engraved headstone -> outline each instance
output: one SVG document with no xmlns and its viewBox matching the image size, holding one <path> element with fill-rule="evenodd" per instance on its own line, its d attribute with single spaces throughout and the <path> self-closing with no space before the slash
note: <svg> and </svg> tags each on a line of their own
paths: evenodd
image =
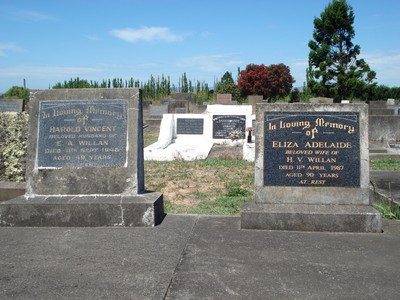
<svg viewBox="0 0 400 300">
<path fill-rule="evenodd" d="M 29 129 L 29 146 L 27 156 L 27 187 L 25 195 L 0 204 L 1 226 L 153 226 L 160 222 L 163 216 L 162 194 L 154 192 L 145 193 L 144 187 L 142 102 L 140 89 L 76 89 L 64 90 L 60 89 L 32 92 L 30 101 L 31 111 Z"/>
<path fill-rule="evenodd" d="M 1 99 L 0 102 L 0 112 L 21 112 L 23 107 L 23 99 Z"/>
<path fill-rule="evenodd" d="M 230 134 L 233 130 L 238 129 L 244 134 L 246 129 L 246 115 L 213 115 L 213 139 L 230 139 Z"/>
<path fill-rule="evenodd" d="M 370 206 L 369 193 L 368 119 L 367 106 L 363 104 L 348 106 L 337 104 L 265 104 L 257 106 L 256 124 L 259 129 L 256 139 L 255 178 L 255 192 L 254 201 L 243 205 L 241 213 L 242 228 L 253 229 L 276 229 L 281 230 L 381 232 L 382 222 L 380 214 Z"/>
<path fill-rule="evenodd" d="M 202 118 L 177 118 L 177 134 L 189 134 L 202 135 L 204 131 L 204 119 Z"/>
</svg>

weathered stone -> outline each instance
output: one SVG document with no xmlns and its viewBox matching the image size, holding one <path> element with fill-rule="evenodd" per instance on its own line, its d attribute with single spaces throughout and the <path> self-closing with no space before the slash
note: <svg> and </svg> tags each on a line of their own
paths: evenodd
<svg viewBox="0 0 400 300">
<path fill-rule="evenodd" d="M 163 218 L 162 195 L 158 193 L 146 193 L 144 183 L 143 131 L 141 91 L 137 89 L 79 89 L 38 91 L 31 93 L 31 106 L 27 155 L 26 190 L 25 195 L 0 204 L 0 225 L 5 226 L 108 226 L 112 225 L 131 226 L 154 226 Z M 117 217 L 123 218 L 117 223 Z"/>
</svg>

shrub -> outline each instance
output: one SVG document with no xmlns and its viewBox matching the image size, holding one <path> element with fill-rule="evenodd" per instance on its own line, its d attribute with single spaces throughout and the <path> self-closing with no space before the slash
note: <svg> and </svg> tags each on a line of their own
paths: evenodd
<svg viewBox="0 0 400 300">
<path fill-rule="evenodd" d="M 26 113 L 4 112 L 6 113 L 0 113 L 0 181 L 9 181 L 20 182 L 25 180 L 25 172 L 26 154 L 28 130 L 28 123 L 29 115 Z"/>
</svg>

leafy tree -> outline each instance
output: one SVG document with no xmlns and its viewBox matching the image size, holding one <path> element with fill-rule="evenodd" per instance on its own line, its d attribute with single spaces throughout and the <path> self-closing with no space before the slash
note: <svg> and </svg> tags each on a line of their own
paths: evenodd
<svg viewBox="0 0 400 300">
<path fill-rule="evenodd" d="M 262 95 L 264 99 L 276 100 L 278 98 L 283 98 L 289 94 L 295 81 L 291 75 L 289 67 L 281 63 L 277 65 L 273 64 L 268 67 L 262 64 L 260 65 L 250 64 L 245 67 L 247 68 L 239 73 L 238 85 L 241 91 L 241 96 L 246 97 L 249 95 Z"/>
<path fill-rule="evenodd" d="M 319 18 L 314 18 L 314 24 L 313 39 L 309 43 L 310 52 L 309 55 L 309 67 L 307 71 L 307 84 L 312 93 L 319 96 L 332 97 L 336 98 L 336 100 L 345 99 L 349 97 L 360 97 L 376 77 L 376 73 L 372 71 L 366 62 L 362 59 L 356 59 L 360 52 L 360 46 L 352 43 L 355 33 L 353 26 L 354 18 L 353 8 L 347 4 L 346 0 L 332 0 L 321 14 Z"/>
<path fill-rule="evenodd" d="M 239 87 L 235 83 L 230 72 L 224 72 L 226 73 L 222 76 L 221 81 L 216 83 L 215 89 L 217 93 L 222 94 L 232 94 L 232 99 L 236 101 L 240 101 L 240 91 Z"/>
</svg>

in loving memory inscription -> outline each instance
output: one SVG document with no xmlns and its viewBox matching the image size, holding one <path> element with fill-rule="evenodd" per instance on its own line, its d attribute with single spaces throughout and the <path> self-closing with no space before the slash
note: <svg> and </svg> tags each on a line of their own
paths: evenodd
<svg viewBox="0 0 400 300">
<path fill-rule="evenodd" d="M 359 114 L 355 112 L 304 112 L 300 113 L 288 112 L 265 112 L 264 125 L 264 186 L 322 186 L 355 187 L 360 186 L 360 156 L 359 133 Z"/>
<path fill-rule="evenodd" d="M 39 114 L 37 161 L 37 168 L 69 168 L 92 167 L 122 167 L 126 165 L 127 155 L 127 100 L 82 100 L 52 101 L 41 101 L 39 108 Z"/>
</svg>

